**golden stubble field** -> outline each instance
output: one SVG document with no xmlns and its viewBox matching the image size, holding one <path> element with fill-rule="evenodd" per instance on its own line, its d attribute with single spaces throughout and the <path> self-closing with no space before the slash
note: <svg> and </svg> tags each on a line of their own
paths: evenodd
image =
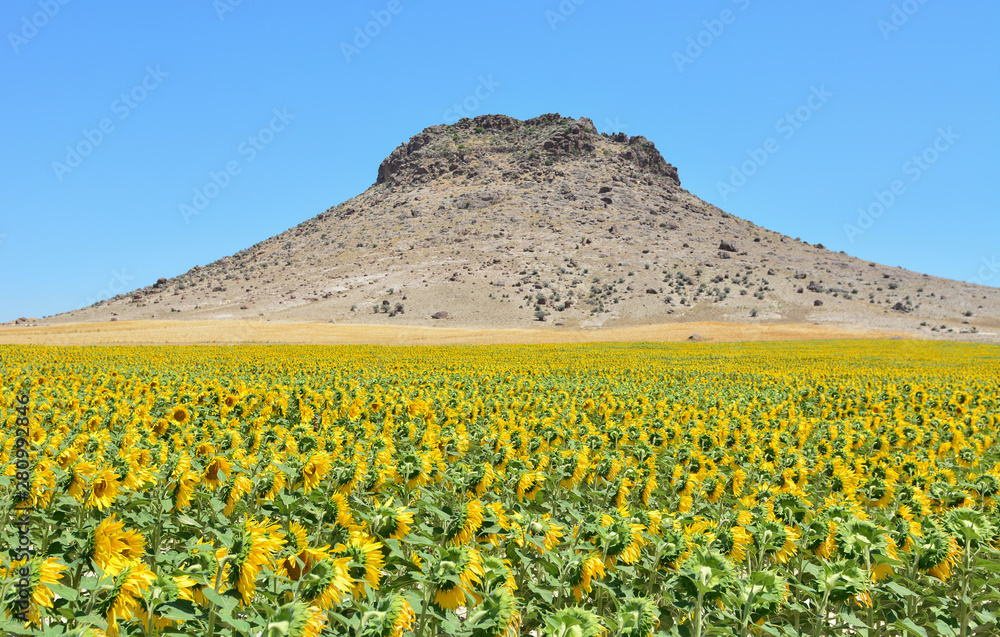
<svg viewBox="0 0 1000 637">
<path fill-rule="evenodd" d="M 779 324 L 741 324 L 717 322 L 691 322 L 596 329 L 568 329 L 554 328 L 530 329 L 494 329 L 435 327 L 357 325 L 336 325 L 324 323 L 253 321 L 123 321 L 111 323 L 85 323 L 24 327 L 0 327 L 0 344 L 75 345 L 185 345 L 208 344 L 380 344 L 389 345 L 459 345 L 617 342 L 681 342 L 696 334 L 708 342 L 776 341 L 889 338 L 904 335 L 882 331 L 845 329 L 801 323 Z"/>
</svg>

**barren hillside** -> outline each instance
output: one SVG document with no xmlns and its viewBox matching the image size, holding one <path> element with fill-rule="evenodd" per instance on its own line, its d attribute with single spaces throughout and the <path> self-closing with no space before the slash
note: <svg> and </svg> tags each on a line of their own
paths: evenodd
<svg viewBox="0 0 1000 637">
<path fill-rule="evenodd" d="M 378 168 L 377 182 L 360 195 L 232 256 L 83 309 L 44 319 L 42 324 L 147 319 L 318 321 L 337 323 L 497 328 L 619 327 L 688 321 L 809 323 L 1000 343 L 1000 289 L 947 280 L 860 260 L 766 230 L 704 202 L 682 188 L 678 173 L 645 137 L 599 134 L 590 120 L 548 115 L 524 121 L 500 115 L 487 115 L 426 129 L 393 151 Z"/>
</svg>

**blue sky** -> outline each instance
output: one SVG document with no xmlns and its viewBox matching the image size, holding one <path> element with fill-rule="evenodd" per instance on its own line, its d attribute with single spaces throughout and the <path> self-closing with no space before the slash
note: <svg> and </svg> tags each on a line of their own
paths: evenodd
<svg viewBox="0 0 1000 637">
<path fill-rule="evenodd" d="M 0 8 L 0 106 L 5 124 L 0 131 L 0 320 L 54 314 L 180 273 L 252 245 L 365 190 L 375 181 L 378 164 L 393 148 L 424 128 L 468 114 L 502 113 L 523 119 L 550 112 L 590 117 L 600 130 L 647 136 L 679 171 L 683 186 L 696 195 L 757 224 L 862 258 L 951 278 L 1000 285 L 1000 195 L 996 187 L 1000 170 L 1000 4 L 979 0 L 952 4 L 937 0 L 827 2 L 724 0 L 694 3 L 573 0 L 442 3 L 407 0 L 272 3 L 229 0 L 84 2 L 80 0 L 7 0 Z"/>
</svg>

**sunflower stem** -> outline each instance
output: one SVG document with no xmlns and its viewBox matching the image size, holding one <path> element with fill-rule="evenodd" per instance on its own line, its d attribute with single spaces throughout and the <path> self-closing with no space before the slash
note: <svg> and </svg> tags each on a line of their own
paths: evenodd
<svg viewBox="0 0 1000 637">
<path fill-rule="evenodd" d="M 153 535 L 152 550 L 150 556 L 150 568 L 153 574 L 157 574 L 157 559 L 159 552 L 159 548 L 161 537 L 162 516 L 163 512 L 162 498 L 157 496 L 158 504 L 158 511 L 155 525 Z"/>
<path fill-rule="evenodd" d="M 692 637 L 701 637 L 702 626 L 701 619 L 702 609 L 704 597 L 703 591 L 699 590 L 696 601 L 695 610 L 692 621 L 692 628 L 691 633 Z"/>
<path fill-rule="evenodd" d="M 971 552 L 971 541 L 967 536 L 966 540 L 963 560 L 962 581 L 959 600 L 960 618 L 959 622 L 960 632 L 960 637 L 967 637 L 968 633 L 968 606 L 966 601 L 969 579 Z"/>
<path fill-rule="evenodd" d="M 428 582 L 424 582 L 425 589 L 423 599 L 421 610 L 418 622 L 416 637 L 422 637 L 424 632 L 426 615 L 429 603 L 430 594 L 433 587 Z"/>
<path fill-rule="evenodd" d="M 232 556 L 226 554 L 219 562 L 215 576 L 215 580 L 213 588 L 216 593 L 218 593 L 221 575 L 224 570 L 225 563 L 230 560 Z M 209 615 L 208 637 L 214 637 L 216 613 L 214 602 Z"/>
</svg>

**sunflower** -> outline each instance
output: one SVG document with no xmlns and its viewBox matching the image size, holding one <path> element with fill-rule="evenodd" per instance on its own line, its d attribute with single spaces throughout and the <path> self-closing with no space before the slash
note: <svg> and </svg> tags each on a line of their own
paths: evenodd
<svg viewBox="0 0 1000 637">
<path fill-rule="evenodd" d="M 263 472 L 255 486 L 255 492 L 259 500 L 264 501 L 272 501 L 287 483 L 285 475 L 282 471 L 278 471 L 270 467 Z"/>
<path fill-rule="evenodd" d="M 347 497 L 341 493 L 334 493 L 331 498 L 331 502 L 333 503 L 337 513 L 336 523 L 344 527 L 351 528 L 355 528 L 356 524 Z"/>
<path fill-rule="evenodd" d="M 299 591 L 302 598 L 324 610 L 334 607 L 352 590 L 353 583 L 349 573 L 351 557 L 336 558 L 326 555 L 314 564 L 302 580 Z"/>
<path fill-rule="evenodd" d="M 85 488 L 88 481 L 93 475 L 96 468 L 95 463 L 86 460 L 77 462 L 67 470 L 67 476 L 62 480 L 69 485 L 65 487 L 67 495 L 75 498 L 81 502 L 85 496 Z"/>
<path fill-rule="evenodd" d="M 706 500 L 711 503 L 717 503 L 724 494 L 725 492 L 725 483 L 714 476 L 705 480 L 701 486 Z"/>
<path fill-rule="evenodd" d="M 251 490 L 253 485 L 247 477 L 240 475 L 233 478 L 222 487 L 219 497 L 226 503 L 222 513 L 227 517 L 231 516 L 237 504 L 242 500 L 243 496 Z"/>
<path fill-rule="evenodd" d="M 117 497 L 119 489 L 118 475 L 110 468 L 101 469 L 88 486 L 86 493 L 85 508 L 95 508 L 101 511 L 111 506 Z"/>
<path fill-rule="evenodd" d="M 183 406 L 177 406 L 170 409 L 167 414 L 167 418 L 171 423 L 175 423 L 178 425 L 182 425 L 190 421 L 191 417 L 191 413 Z"/>
<path fill-rule="evenodd" d="M 656 604 L 652 599 L 644 597 L 633 597 L 624 601 L 619 610 L 619 629 L 617 633 L 620 637 L 651 637 L 659 624 L 658 616 L 659 610 Z"/>
<path fill-rule="evenodd" d="M 858 487 L 858 476 L 854 469 L 843 462 L 840 457 L 834 459 L 832 466 L 832 474 L 829 478 L 830 494 L 842 494 L 849 499 L 853 499 Z"/>
<path fill-rule="evenodd" d="M 323 631 L 327 621 L 326 615 L 321 608 L 296 600 L 276 609 L 269 622 L 268 627 L 263 634 L 280 634 L 286 637 L 319 637 Z"/>
<path fill-rule="evenodd" d="M 994 475 L 989 473 L 985 473 L 977 477 L 973 484 L 973 488 L 985 506 L 991 508 L 994 506 L 994 498 L 1000 491 L 1000 479 Z"/>
<path fill-rule="evenodd" d="M 767 520 L 753 526 L 751 534 L 755 545 L 759 547 L 765 557 L 773 556 L 778 563 L 785 564 L 796 551 L 795 543 L 798 539 L 799 535 L 797 531 L 774 520 Z"/>
<path fill-rule="evenodd" d="M 313 565 L 328 556 L 330 545 L 314 548 L 309 546 L 307 531 L 299 522 L 293 521 L 290 525 L 286 548 L 290 553 L 279 562 L 278 567 L 279 571 L 293 581 L 297 581 L 305 574 L 309 572 Z"/>
<path fill-rule="evenodd" d="M 332 461 L 329 455 L 325 452 L 313 452 L 302 466 L 300 471 L 300 475 L 305 493 L 309 493 L 318 486 L 332 466 Z"/>
<path fill-rule="evenodd" d="M 379 599 L 371 609 L 362 615 L 361 623 L 364 627 L 364 637 L 400 637 L 411 628 L 416 620 L 415 612 L 403 595 L 399 593 Z"/>
<path fill-rule="evenodd" d="M 601 637 L 607 634 L 607 629 L 602 623 L 600 617 L 593 612 L 577 606 L 560 609 L 546 617 L 545 630 L 541 633 L 545 635 L 572 635 L 576 637 Z"/>
<path fill-rule="evenodd" d="M 909 551 L 913 546 L 914 538 L 920 537 L 922 533 L 920 524 L 914 518 L 913 512 L 908 505 L 900 505 L 889 517 L 888 522 L 889 530 L 895 544 L 903 551 Z"/>
<path fill-rule="evenodd" d="M 141 450 L 137 453 L 132 454 L 127 460 L 124 474 L 121 478 L 121 485 L 126 491 L 135 492 L 140 491 L 144 488 L 146 484 L 153 484 L 157 481 L 154 474 L 148 467 L 150 460 L 148 451 Z"/>
<path fill-rule="evenodd" d="M 425 485 L 432 470 L 432 465 L 430 460 L 425 456 L 412 452 L 403 456 L 397 464 L 397 473 L 399 477 L 405 484 L 407 489 L 411 490 L 417 487 Z"/>
<path fill-rule="evenodd" d="M 615 504 L 616 508 L 621 508 L 627 505 L 628 499 L 631 493 L 631 488 L 636 485 L 633 480 L 627 475 L 621 477 L 615 497 Z"/>
<path fill-rule="evenodd" d="M 601 519 L 601 525 L 604 529 L 602 541 L 606 558 L 606 566 L 612 566 L 619 558 L 626 564 L 632 564 L 638 559 L 642 547 L 645 543 L 642 533 L 645 529 L 641 524 L 632 523 L 628 520 L 620 518 L 616 519 L 604 514 Z"/>
<path fill-rule="evenodd" d="M 379 590 L 384 560 L 381 550 L 383 545 L 379 542 L 371 541 L 356 534 L 348 542 L 339 544 L 335 547 L 334 552 L 349 558 L 349 575 L 353 583 L 353 592 L 355 599 L 360 599 L 364 594 L 366 584 L 375 590 Z"/>
<path fill-rule="evenodd" d="M 98 567 L 106 574 L 110 576 L 118 575 L 126 566 L 144 556 L 145 539 L 140 532 L 133 529 L 126 529 L 123 522 L 114 520 L 116 514 L 112 513 L 109 517 L 104 519 L 89 535 L 85 556 L 89 563 Z"/>
<path fill-rule="evenodd" d="M 924 536 L 915 542 L 920 552 L 918 563 L 918 568 L 943 581 L 950 579 L 952 569 L 962 555 L 962 551 L 954 537 L 948 534 L 936 525 L 928 525 L 924 532 Z"/>
<path fill-rule="evenodd" d="M 823 518 L 816 518 L 803 527 L 805 539 L 803 544 L 804 548 L 825 559 L 831 559 L 836 547 L 836 536 L 838 525 L 835 520 Z"/>
<path fill-rule="evenodd" d="M 256 579 L 259 572 L 264 566 L 272 565 L 274 554 L 278 552 L 284 542 L 284 534 L 280 532 L 278 524 L 269 521 L 265 518 L 259 523 L 250 518 L 244 520 L 237 530 L 231 549 L 231 568 L 227 578 L 228 584 L 238 589 L 242 596 L 243 604 L 250 604 L 256 589 Z"/>
<path fill-rule="evenodd" d="M 731 491 L 734 497 L 739 498 L 742 494 L 743 489 L 746 479 L 746 472 L 741 468 L 737 468 L 733 473 L 730 481 L 731 483 Z"/>
<path fill-rule="evenodd" d="M 100 615 L 105 617 L 108 624 L 107 633 L 108 637 L 115 637 L 118 633 L 118 620 L 127 621 L 135 617 L 145 593 L 154 581 L 156 577 L 148 568 L 144 562 L 136 560 L 127 565 L 119 574 L 114 577 L 112 590 L 106 598 L 97 604 L 97 611 Z"/>
<path fill-rule="evenodd" d="M 457 506 L 445 524 L 444 541 L 454 545 L 467 543 L 474 538 L 476 533 L 483 523 L 483 509 L 480 500 L 473 501 L 461 504 Z"/>
<path fill-rule="evenodd" d="M 494 502 L 484 506 L 483 513 L 483 523 L 478 538 L 478 542 L 491 543 L 499 547 L 502 541 L 501 533 L 497 533 L 489 532 L 499 527 L 500 532 L 506 532 L 511 530 L 511 522 L 504 509 L 502 503 L 498 502 Z"/>
<path fill-rule="evenodd" d="M 844 559 L 853 560 L 861 566 L 871 565 L 871 580 L 874 584 L 893 573 L 892 568 L 886 563 L 875 564 L 875 557 L 880 556 L 894 560 L 898 560 L 895 543 L 887 531 L 869 521 L 855 519 L 839 525 L 836 534 L 836 550 L 838 555 Z"/>
<path fill-rule="evenodd" d="M 516 494 L 520 503 L 525 498 L 531 499 L 541 487 L 541 482 L 544 478 L 543 474 L 528 470 L 523 473 L 519 479 L 516 488 Z"/>
<path fill-rule="evenodd" d="M 472 596 L 472 587 L 474 583 L 479 583 L 484 572 L 479 552 L 475 549 L 465 546 L 444 548 L 440 559 L 430 574 L 429 580 L 435 587 L 434 602 L 440 609 L 453 610 L 463 605 L 472 606 L 466 603 L 466 595 Z"/>
<path fill-rule="evenodd" d="M 746 558 L 746 550 L 752 543 L 752 537 L 742 526 L 734 525 L 734 526 L 722 529 L 717 533 L 714 541 L 717 548 L 732 561 L 738 563 L 742 563 Z"/>
<path fill-rule="evenodd" d="M 576 600 L 580 601 L 584 592 L 588 593 L 592 592 L 591 582 L 594 577 L 601 578 L 605 576 L 604 562 L 599 553 L 592 553 L 586 556 L 576 556 L 569 564 L 567 570 L 567 581 L 572 588 Z"/>
<path fill-rule="evenodd" d="M 414 521 L 414 514 L 401 507 L 392 508 L 392 498 L 382 505 L 376 504 L 370 520 L 370 529 L 374 537 L 383 540 L 388 538 L 400 540 L 409 534 L 410 528 Z"/>
<path fill-rule="evenodd" d="M 641 493 L 641 500 L 645 505 L 649 505 L 649 500 L 658 485 L 656 479 L 656 474 L 655 470 L 651 470 L 643 485 L 643 489 Z"/>
<path fill-rule="evenodd" d="M 195 489 L 200 480 L 200 475 L 193 471 L 187 471 L 177 478 L 177 482 L 171 494 L 174 505 L 172 511 L 176 512 L 180 511 L 189 506 Z"/>
<path fill-rule="evenodd" d="M 205 469 L 203 476 L 204 481 L 212 491 L 223 485 L 231 472 L 232 462 L 224 456 L 215 456 L 208 464 Z"/>
<path fill-rule="evenodd" d="M 563 535 L 563 526 L 553 523 L 550 518 L 550 514 L 546 514 L 537 519 L 528 520 L 517 514 L 518 519 L 526 520 L 521 528 L 523 534 L 531 538 L 530 545 L 536 552 L 543 553 L 553 550 L 559 543 Z"/>
<path fill-rule="evenodd" d="M 586 447 L 576 454 L 575 462 L 571 465 L 567 475 L 559 483 L 561 487 L 568 489 L 573 489 L 585 477 L 589 464 L 589 455 Z"/>
<path fill-rule="evenodd" d="M 196 580 L 186 575 L 165 575 L 161 573 L 156 576 L 152 587 L 154 591 L 158 591 L 157 595 L 161 603 L 169 603 L 184 600 L 194 602 L 193 590 L 199 584 Z M 153 625 L 159 631 L 173 625 L 174 620 L 161 617 L 154 614 Z M 148 624 L 150 618 L 144 602 L 135 612 L 136 618 L 143 624 Z"/>
<path fill-rule="evenodd" d="M 72 447 L 68 447 L 61 451 L 56 457 L 56 462 L 60 468 L 66 470 L 69 465 L 77 460 L 79 455 L 76 449 Z"/>
<path fill-rule="evenodd" d="M 28 586 L 24 589 L 24 597 L 16 598 L 9 603 L 8 612 L 18 607 L 19 611 L 13 614 L 26 618 L 37 626 L 41 626 L 41 608 L 53 608 L 54 593 L 47 585 L 52 584 L 58 584 L 63 572 L 67 567 L 54 557 L 43 558 L 36 557 L 26 561 L 13 561 L 8 572 L 1 573 L 12 578 L 25 579 L 23 573 L 26 568 Z"/>
</svg>

